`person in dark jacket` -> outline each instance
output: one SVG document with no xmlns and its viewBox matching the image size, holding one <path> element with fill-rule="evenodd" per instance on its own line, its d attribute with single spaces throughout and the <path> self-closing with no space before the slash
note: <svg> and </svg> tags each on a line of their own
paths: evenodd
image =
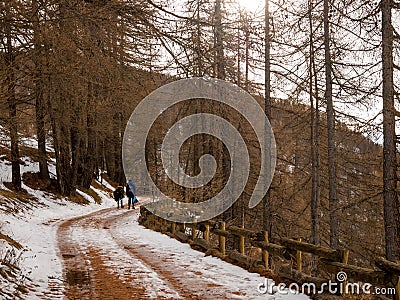
<svg viewBox="0 0 400 300">
<path fill-rule="evenodd" d="M 117 207 L 120 208 L 120 207 L 123 208 L 123 203 L 124 193 L 123 186 L 118 186 L 115 190 L 113 194 L 114 196 L 115 201 L 117 202 Z"/>
<path fill-rule="evenodd" d="M 128 180 L 126 187 L 126 194 L 128 198 L 128 208 L 129 210 L 132 204 L 132 209 L 135 209 L 134 204 L 135 204 L 134 199 L 136 199 L 136 187 L 132 180 Z"/>
</svg>

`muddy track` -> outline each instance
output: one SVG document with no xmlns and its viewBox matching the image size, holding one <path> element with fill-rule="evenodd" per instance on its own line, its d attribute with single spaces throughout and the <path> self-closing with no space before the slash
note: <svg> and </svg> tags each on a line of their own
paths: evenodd
<svg viewBox="0 0 400 300">
<path fill-rule="evenodd" d="M 174 254 L 160 255 L 148 244 L 141 244 L 130 238 L 126 238 L 124 234 L 124 224 L 137 218 L 137 211 L 122 209 L 105 209 L 100 211 L 65 221 L 59 227 L 57 233 L 59 253 L 63 261 L 63 270 L 65 284 L 64 294 L 67 299 L 166 299 L 174 298 L 187 299 L 225 299 L 240 298 L 240 293 L 231 293 L 221 286 L 202 279 L 201 274 L 187 270 L 188 265 L 180 265 L 174 264 Z"/>
<path fill-rule="evenodd" d="M 102 224 L 102 218 L 114 210 L 112 209 L 107 209 L 87 215 L 71 219 L 64 222 L 60 225 L 57 234 L 59 250 L 63 260 L 64 273 L 64 277 L 66 284 L 64 293 L 67 299 L 139 299 L 145 296 L 144 289 L 139 286 L 135 287 L 125 283 L 123 279 L 116 275 L 110 268 L 105 265 L 105 258 L 100 253 L 98 247 L 90 244 L 84 245 L 83 241 L 77 240 L 73 233 L 78 229 L 93 228 L 100 230 L 104 230 Z M 133 280 L 133 275 L 130 279 L 127 273 L 125 280 L 129 279 Z"/>
</svg>

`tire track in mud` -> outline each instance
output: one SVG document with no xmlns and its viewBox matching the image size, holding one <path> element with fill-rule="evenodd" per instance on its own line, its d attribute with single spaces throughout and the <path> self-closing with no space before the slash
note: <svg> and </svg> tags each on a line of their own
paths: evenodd
<svg viewBox="0 0 400 300">
<path fill-rule="evenodd" d="M 150 244 L 141 244 L 125 235 L 126 228 L 124 222 L 131 221 L 137 218 L 137 211 L 111 208 L 99 211 L 65 221 L 59 226 L 57 234 L 59 250 L 63 261 L 63 271 L 65 283 L 65 295 L 67 299 L 172 299 L 238 299 L 243 298 L 241 293 L 230 291 L 225 287 L 202 278 L 202 273 L 190 270 L 188 265 L 174 263 L 174 253 L 161 254 Z"/>
<path fill-rule="evenodd" d="M 156 299 L 179 298 L 179 294 L 168 286 L 170 285 L 158 279 L 161 288 L 157 291 L 142 284 L 147 275 L 149 281 L 156 279 L 152 270 L 147 270 L 138 260 L 116 244 L 113 240 L 104 224 L 106 220 L 112 220 L 131 212 L 125 210 L 105 209 L 94 213 L 65 221 L 60 226 L 57 233 L 59 250 L 63 261 L 63 271 L 65 282 L 65 295 L 67 299 L 140 299 L 149 298 Z M 140 274 L 136 273 L 135 266 L 140 270 Z"/>
</svg>

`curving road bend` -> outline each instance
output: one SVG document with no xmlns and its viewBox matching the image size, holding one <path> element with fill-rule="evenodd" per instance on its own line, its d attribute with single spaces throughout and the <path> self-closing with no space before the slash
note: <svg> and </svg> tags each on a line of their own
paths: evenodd
<svg viewBox="0 0 400 300">
<path fill-rule="evenodd" d="M 258 284 L 265 281 L 257 274 L 253 274 L 213 257 L 205 257 L 203 253 L 191 249 L 188 244 L 183 244 L 165 235 L 147 229 L 137 224 L 138 210 L 114 209 L 109 208 L 62 222 L 57 233 L 59 252 L 63 262 L 65 284 L 64 289 L 64 297 L 68 299 L 199 299 L 289 299 L 281 295 L 260 295 L 257 291 Z M 309 299 L 301 297 L 296 299 Z"/>
<path fill-rule="evenodd" d="M 136 299 L 153 298 L 158 299 L 173 298 L 178 296 L 177 292 L 164 280 L 159 277 L 152 269 L 148 267 L 139 259 L 133 256 L 129 251 L 129 242 L 124 245 L 118 244 L 113 237 L 109 226 L 113 226 L 114 230 L 120 227 L 116 224 L 121 217 L 134 218 L 135 213 L 130 211 L 111 209 L 105 209 L 88 215 L 68 220 L 60 225 L 57 234 L 60 253 L 63 259 L 64 275 L 66 281 L 65 296 L 69 299 Z M 153 289 L 149 283 L 157 285 L 158 289 Z"/>
</svg>

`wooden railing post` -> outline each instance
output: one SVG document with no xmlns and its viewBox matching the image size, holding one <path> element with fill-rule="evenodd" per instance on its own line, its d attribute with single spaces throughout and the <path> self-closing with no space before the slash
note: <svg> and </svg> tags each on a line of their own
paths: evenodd
<svg viewBox="0 0 400 300">
<path fill-rule="evenodd" d="M 343 252 L 341 262 L 345 264 L 348 264 L 349 254 L 349 250 L 343 250 Z"/>
<path fill-rule="evenodd" d="M 344 264 L 348 264 L 349 254 L 349 250 L 343 250 L 341 261 Z M 346 289 L 347 285 L 347 281 L 345 281 L 343 282 L 343 286 L 345 289 L 343 295 L 344 296 L 348 291 Z"/>
<path fill-rule="evenodd" d="M 302 272 L 302 252 L 298 250 L 296 252 L 296 267 L 297 271 Z M 300 238 L 297 240 L 300 242 L 303 240 Z"/>
<path fill-rule="evenodd" d="M 175 222 L 172 222 L 171 227 L 171 233 L 174 234 L 175 234 L 177 225 Z"/>
<path fill-rule="evenodd" d="M 245 237 L 244 235 L 240 235 L 239 238 L 239 252 L 244 255 L 245 253 Z"/>
<path fill-rule="evenodd" d="M 226 240 L 225 236 L 221 235 L 219 235 L 219 248 L 221 249 L 219 249 L 223 256 L 224 255 L 226 254 L 225 248 L 226 250 L 225 246 L 226 244 Z M 219 229 L 225 231 L 225 222 L 222 221 Z"/>
<path fill-rule="evenodd" d="M 262 260 L 266 269 L 268 270 L 269 268 L 269 254 L 267 250 L 263 249 L 262 252 Z M 264 231 L 263 234 L 265 244 L 268 244 L 269 242 L 269 240 L 268 231 Z"/>
<path fill-rule="evenodd" d="M 210 225 L 208 224 L 206 224 L 205 227 L 204 236 L 204 238 L 208 243 L 209 239 L 210 229 Z"/>
<path fill-rule="evenodd" d="M 196 226 L 196 222 L 194 219 L 194 221 L 191 225 L 192 230 L 191 231 L 192 238 L 193 242 L 195 240 L 197 231 Z"/>
</svg>

